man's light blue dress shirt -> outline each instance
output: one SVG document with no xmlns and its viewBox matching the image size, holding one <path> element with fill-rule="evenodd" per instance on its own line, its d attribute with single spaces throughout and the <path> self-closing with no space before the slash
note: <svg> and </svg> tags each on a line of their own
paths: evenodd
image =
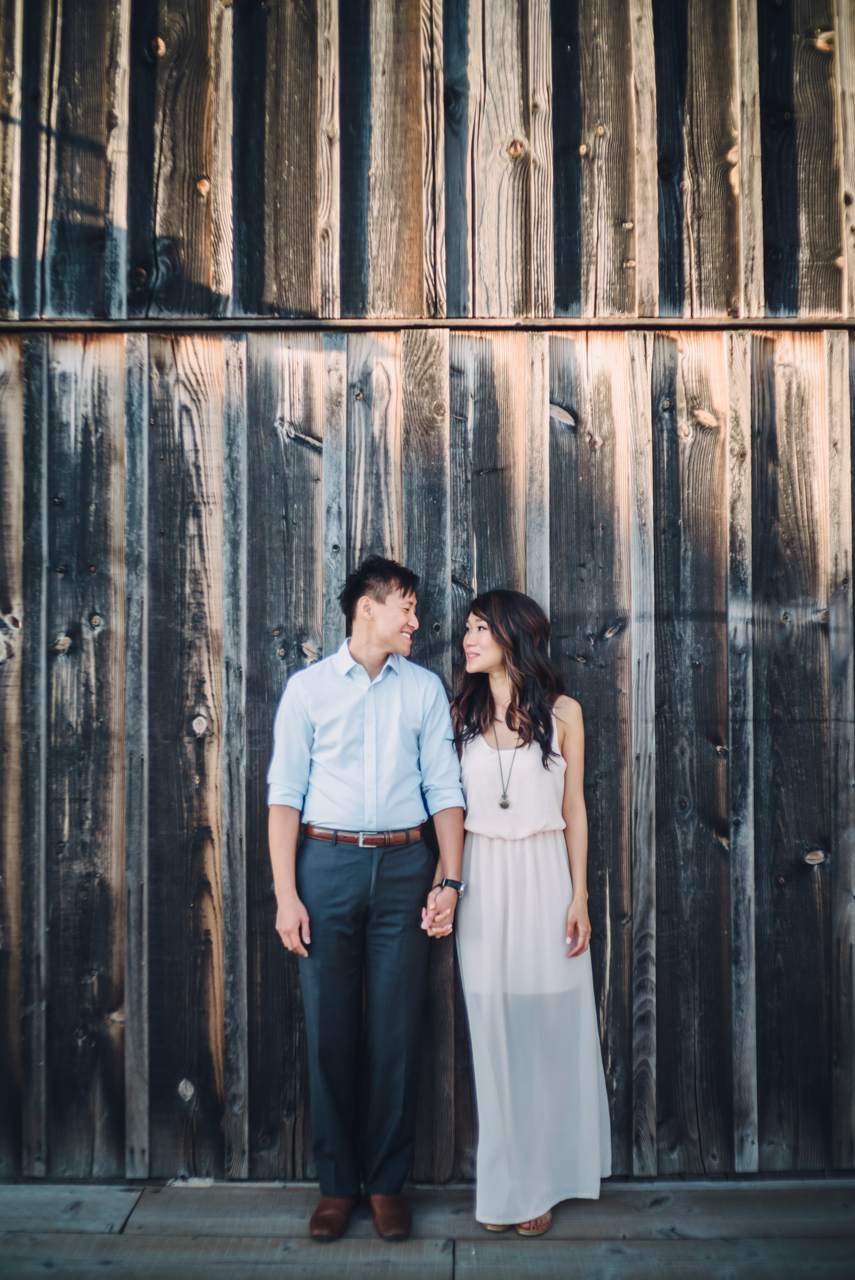
<svg viewBox="0 0 855 1280">
<path fill-rule="evenodd" d="M 304 822 L 347 830 L 380 831 L 414 827 L 443 808 L 465 807 L 447 697 L 439 677 L 399 655 L 390 655 L 374 680 L 352 657 L 346 640 L 335 654 L 290 676 L 280 700 L 274 723 L 274 747 L 268 771 L 268 804 L 288 805 L 302 812 Z"/>
</svg>

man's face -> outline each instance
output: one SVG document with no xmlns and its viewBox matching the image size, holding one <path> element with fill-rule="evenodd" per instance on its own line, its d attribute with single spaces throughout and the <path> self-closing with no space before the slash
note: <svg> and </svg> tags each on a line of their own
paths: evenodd
<svg viewBox="0 0 855 1280">
<path fill-rule="evenodd" d="M 364 618 L 370 628 L 371 641 L 388 653 L 396 653 L 409 658 L 412 646 L 412 636 L 419 626 L 416 614 L 416 596 L 412 592 L 405 594 L 399 589 L 392 589 L 382 603 L 367 596 L 362 598 L 357 607 L 358 617 Z"/>
</svg>

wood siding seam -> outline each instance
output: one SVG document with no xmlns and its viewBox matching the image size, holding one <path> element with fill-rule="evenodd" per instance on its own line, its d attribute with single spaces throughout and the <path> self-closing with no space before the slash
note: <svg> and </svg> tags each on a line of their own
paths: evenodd
<svg viewBox="0 0 855 1280">
<path fill-rule="evenodd" d="M 21 312 L 20 201 L 22 133 L 22 93 L 24 0 L 5 0 L 0 9 L 0 315 L 15 319 Z"/>
<path fill-rule="evenodd" d="M 125 628 L 125 751 L 124 755 L 125 809 L 125 1177 L 147 1178 L 150 1170 L 148 908 L 149 900 L 149 851 L 148 844 L 149 776 L 148 703 L 149 689 L 148 636 L 149 631 L 148 518 L 150 381 L 148 336 L 129 333 L 125 347 L 125 581 L 126 603 Z"/>
<path fill-rule="evenodd" d="M 629 365 L 630 426 L 629 459 L 630 540 L 631 748 L 630 804 L 631 814 L 632 949 L 631 968 L 632 1002 L 632 1175 L 654 1177 L 657 1171 L 656 1098 L 657 1043 L 656 1038 L 656 797 L 655 680 L 653 470 L 651 386 L 653 336 L 637 333 L 627 335 L 627 357 Z"/>
<path fill-rule="evenodd" d="M 319 92 L 318 125 L 318 228 L 319 316 L 329 318 L 341 315 L 340 248 L 340 146 L 341 140 L 339 106 L 339 15 L 338 0 L 318 0 L 318 70 Z"/>
<path fill-rule="evenodd" d="M 831 1166 L 842 1170 L 855 1168 L 855 906 L 855 628 L 853 624 L 853 488 L 851 434 L 853 357 L 851 342 L 843 333 L 826 333 L 825 342 L 829 483 L 828 524 L 829 552 L 829 632 L 831 808 L 832 1117 Z"/>
<path fill-rule="evenodd" d="M 246 810 L 247 537 L 247 435 L 246 338 L 239 335 L 224 338 L 223 499 L 223 882 L 225 1163 L 226 1177 L 245 1180 L 249 1175 L 248 1037 L 247 985 Z"/>
<path fill-rule="evenodd" d="M 24 341 L 24 606 L 22 622 L 21 831 L 22 1099 L 22 1175 L 43 1178 L 48 1173 L 47 1085 L 46 1080 L 46 1004 L 48 989 L 46 874 L 47 634 L 48 554 L 48 337 L 31 337 Z"/>
<path fill-rule="evenodd" d="M 753 618 L 752 546 L 751 337 L 747 332 L 725 335 L 728 386 L 727 453 L 728 581 L 727 585 L 728 683 L 728 793 L 729 801 L 732 1051 L 734 1115 L 734 1169 L 740 1173 L 758 1172 L 758 1124 L 756 984 L 754 906 L 755 902 Z"/>
</svg>

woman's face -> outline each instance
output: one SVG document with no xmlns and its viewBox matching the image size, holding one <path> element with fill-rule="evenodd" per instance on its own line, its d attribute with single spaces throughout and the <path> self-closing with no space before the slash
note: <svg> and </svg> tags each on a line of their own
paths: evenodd
<svg viewBox="0 0 855 1280">
<path fill-rule="evenodd" d="M 499 674 L 505 671 L 504 654 L 502 648 L 495 639 L 486 621 L 471 613 L 466 620 L 463 644 L 467 673 Z"/>
</svg>

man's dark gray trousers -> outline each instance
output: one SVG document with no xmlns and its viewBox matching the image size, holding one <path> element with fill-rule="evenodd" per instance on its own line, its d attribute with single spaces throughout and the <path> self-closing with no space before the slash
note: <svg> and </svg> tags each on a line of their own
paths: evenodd
<svg viewBox="0 0 855 1280">
<path fill-rule="evenodd" d="M 358 1194 L 362 1180 L 368 1194 L 398 1194 L 407 1173 L 413 1153 L 420 1038 L 430 940 L 419 925 L 437 861 L 425 842 L 372 849 L 306 837 L 297 853 L 297 891 L 310 916 L 309 956 L 299 961 L 307 1034 L 313 1151 L 322 1195 L 346 1197 Z M 365 981 L 365 1012 L 363 1029 L 363 968 Z"/>
</svg>

